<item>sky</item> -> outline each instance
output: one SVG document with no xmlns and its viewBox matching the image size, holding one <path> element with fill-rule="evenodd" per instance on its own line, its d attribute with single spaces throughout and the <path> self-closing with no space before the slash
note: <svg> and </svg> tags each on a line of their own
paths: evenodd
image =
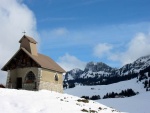
<svg viewBox="0 0 150 113">
<path fill-rule="evenodd" d="M 38 43 L 38 48 L 39 52 L 46 55 L 51 57 L 67 71 L 76 68 L 84 69 L 86 63 L 91 61 L 96 62 L 103 62 L 109 65 L 109 66 L 119 68 L 124 65 L 132 62 L 138 58 L 150 54 L 150 0 L 41 0 L 0 0 L 0 64 L 0 68 L 6 63 L 19 48 L 19 41 L 23 35 L 22 31 L 26 30 L 26 35 L 33 37 Z M 6 72 L 0 71 L 1 78 L 0 82 L 3 82 L 6 78 Z"/>
</svg>

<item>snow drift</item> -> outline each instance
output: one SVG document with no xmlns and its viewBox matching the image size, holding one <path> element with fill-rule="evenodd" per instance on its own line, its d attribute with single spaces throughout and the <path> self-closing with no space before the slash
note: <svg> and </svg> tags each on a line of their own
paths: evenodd
<svg viewBox="0 0 150 113">
<path fill-rule="evenodd" d="M 0 89 L 0 113 L 82 113 L 86 112 L 97 113 L 122 113 L 116 110 L 105 106 L 96 102 L 88 100 L 86 100 L 73 96 L 66 94 L 62 94 L 54 92 L 43 90 L 35 92 L 33 91 L 20 90 L 10 89 Z"/>
</svg>

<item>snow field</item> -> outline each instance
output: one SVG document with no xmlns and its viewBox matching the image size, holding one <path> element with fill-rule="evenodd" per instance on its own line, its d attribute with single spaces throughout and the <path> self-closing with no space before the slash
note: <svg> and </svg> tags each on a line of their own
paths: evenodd
<svg viewBox="0 0 150 113">
<path fill-rule="evenodd" d="M 132 97 L 125 98 L 105 99 L 97 100 L 97 102 L 98 102 L 111 107 L 116 109 L 119 110 L 130 113 L 150 113 L 149 107 L 150 103 L 150 92 L 146 92 Z"/>
<path fill-rule="evenodd" d="M 66 94 L 62 94 L 45 90 L 38 91 L 34 92 L 36 91 L 17 90 L 13 89 L 0 89 L 0 113 L 84 113 L 83 111 L 87 110 L 87 112 L 93 111 L 93 113 L 122 113 L 117 111 L 116 110 L 105 106 L 94 101 L 82 102 L 82 99 L 77 97 Z"/>
<path fill-rule="evenodd" d="M 123 90 L 131 88 L 132 89 L 136 92 L 142 93 L 146 91 L 143 87 L 143 84 L 141 82 L 137 83 L 137 79 L 135 78 L 136 79 L 127 80 L 129 81 L 124 81 L 108 85 L 102 85 L 86 86 L 80 86 L 80 85 L 73 88 L 67 89 L 64 90 L 65 93 L 80 97 L 83 96 L 87 96 L 100 95 L 101 98 L 108 93 L 114 92 L 117 93 L 121 92 Z"/>
<path fill-rule="evenodd" d="M 150 103 L 150 92 L 146 92 L 146 89 L 144 89 L 144 84 L 143 86 L 142 82 L 137 82 L 137 78 L 129 80 L 128 81 L 124 81 L 108 85 L 104 85 L 90 86 L 77 86 L 74 88 L 72 88 L 64 90 L 65 92 L 65 93 L 77 96 L 79 97 L 84 96 L 90 96 L 90 97 L 94 95 L 100 95 L 100 96 L 102 99 L 105 94 L 106 96 L 106 93 L 112 93 L 110 92 L 120 93 L 122 89 L 123 90 L 131 88 L 132 89 L 136 92 L 139 92 L 139 94 L 131 97 L 121 98 L 112 98 L 96 100 L 98 102 L 110 107 L 117 109 L 117 110 L 129 113 L 150 113 L 149 107 Z"/>
</svg>

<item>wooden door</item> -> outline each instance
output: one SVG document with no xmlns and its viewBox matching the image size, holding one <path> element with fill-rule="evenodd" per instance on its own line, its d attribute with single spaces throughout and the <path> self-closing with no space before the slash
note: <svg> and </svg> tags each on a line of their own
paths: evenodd
<svg viewBox="0 0 150 113">
<path fill-rule="evenodd" d="M 18 77 L 17 80 L 16 88 L 19 89 L 23 88 L 22 87 L 22 78 L 20 77 Z"/>
</svg>

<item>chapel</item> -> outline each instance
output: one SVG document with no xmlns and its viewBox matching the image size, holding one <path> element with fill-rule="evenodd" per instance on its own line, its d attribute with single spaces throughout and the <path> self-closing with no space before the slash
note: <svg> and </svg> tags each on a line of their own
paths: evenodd
<svg viewBox="0 0 150 113">
<path fill-rule="evenodd" d="M 9 88 L 20 89 L 31 90 L 35 91 L 44 89 L 52 91 L 54 91 L 62 93 L 63 91 L 63 73 L 65 73 L 65 70 L 59 66 L 56 62 L 49 57 L 42 54 L 38 53 L 37 48 L 37 42 L 31 37 L 25 35 L 20 39 L 19 44 L 20 42 L 20 47 L 18 51 L 12 57 L 2 68 L 1 70 L 6 71 L 8 72 L 7 76 L 6 87 Z"/>
</svg>

